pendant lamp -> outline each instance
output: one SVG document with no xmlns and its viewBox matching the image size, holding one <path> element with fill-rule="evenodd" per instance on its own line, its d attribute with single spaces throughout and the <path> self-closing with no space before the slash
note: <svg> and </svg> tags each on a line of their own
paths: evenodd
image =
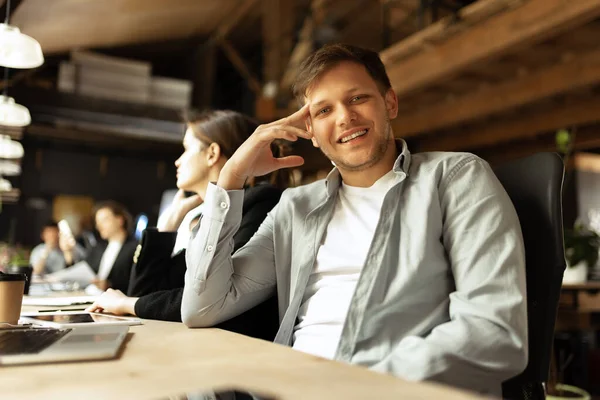
<svg viewBox="0 0 600 400">
<path fill-rule="evenodd" d="M 44 61 L 42 50 L 40 44 L 33 38 L 20 32 L 20 29 L 9 24 L 10 6 L 10 0 L 6 1 L 6 13 L 5 22 L 0 24 L 0 66 L 18 69 L 26 69 L 39 67 Z"/>
</svg>

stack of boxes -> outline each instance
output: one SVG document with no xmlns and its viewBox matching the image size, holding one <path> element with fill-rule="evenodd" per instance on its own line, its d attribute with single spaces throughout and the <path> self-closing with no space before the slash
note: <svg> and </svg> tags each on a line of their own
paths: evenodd
<svg viewBox="0 0 600 400">
<path fill-rule="evenodd" d="M 71 55 L 71 61 L 60 63 L 58 81 L 58 90 L 62 92 L 76 93 L 81 95 L 139 104 L 147 104 L 176 109 L 189 108 L 193 86 L 191 81 L 153 76 L 151 63 L 120 58 L 84 51 L 73 51 Z"/>
</svg>

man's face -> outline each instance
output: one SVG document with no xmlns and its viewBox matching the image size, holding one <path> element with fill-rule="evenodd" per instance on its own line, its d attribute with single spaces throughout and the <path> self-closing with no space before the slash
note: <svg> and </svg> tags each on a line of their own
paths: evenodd
<svg viewBox="0 0 600 400">
<path fill-rule="evenodd" d="M 57 247 L 58 243 L 59 235 L 59 231 L 57 227 L 52 226 L 48 226 L 43 228 L 41 236 L 43 242 L 48 246 L 53 247 Z"/>
<path fill-rule="evenodd" d="M 397 97 L 391 89 L 383 96 L 376 83 L 362 65 L 350 62 L 342 62 L 321 75 L 308 90 L 305 98 L 310 110 L 310 118 L 307 124 L 308 131 L 313 134 L 313 144 L 321 149 L 328 158 L 335 163 L 342 173 L 365 170 L 379 163 L 389 151 L 395 152 L 393 135 L 390 122 L 397 114 Z"/>
</svg>

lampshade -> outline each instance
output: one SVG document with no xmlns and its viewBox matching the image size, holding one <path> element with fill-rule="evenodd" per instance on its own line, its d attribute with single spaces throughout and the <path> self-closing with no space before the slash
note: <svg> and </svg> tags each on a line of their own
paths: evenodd
<svg viewBox="0 0 600 400">
<path fill-rule="evenodd" d="M 21 166 L 17 163 L 6 160 L 0 160 L 0 176 L 16 176 L 21 174 Z"/>
<path fill-rule="evenodd" d="M 28 109 L 21 105 L 15 103 L 14 98 L 3 95 L 0 95 L 0 125 L 17 127 L 28 126 L 31 122 L 31 117 Z"/>
<path fill-rule="evenodd" d="M 12 184 L 7 180 L 0 177 L 0 192 L 6 192 L 12 190 Z"/>
<path fill-rule="evenodd" d="M 7 135 L 2 135 L 0 138 L 0 158 L 9 159 L 15 159 L 22 158 L 24 154 L 24 150 L 22 144 L 18 142 L 13 140 Z"/>
<path fill-rule="evenodd" d="M 40 44 L 33 38 L 20 32 L 19 28 L 8 24 L 0 23 L 0 66 L 11 68 L 22 69 L 35 68 L 43 64 L 44 59 Z"/>
</svg>

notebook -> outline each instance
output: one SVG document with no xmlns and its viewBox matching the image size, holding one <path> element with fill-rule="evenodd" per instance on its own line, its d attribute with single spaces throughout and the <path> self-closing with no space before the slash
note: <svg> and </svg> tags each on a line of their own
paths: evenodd
<svg viewBox="0 0 600 400">
<path fill-rule="evenodd" d="M 115 325 L 113 326 L 93 326 L 82 328 L 61 329 L 49 328 L 28 328 L 0 329 L 0 365 L 11 365 L 58 362 L 106 359 L 115 358 L 128 332 L 128 326 Z"/>
</svg>

